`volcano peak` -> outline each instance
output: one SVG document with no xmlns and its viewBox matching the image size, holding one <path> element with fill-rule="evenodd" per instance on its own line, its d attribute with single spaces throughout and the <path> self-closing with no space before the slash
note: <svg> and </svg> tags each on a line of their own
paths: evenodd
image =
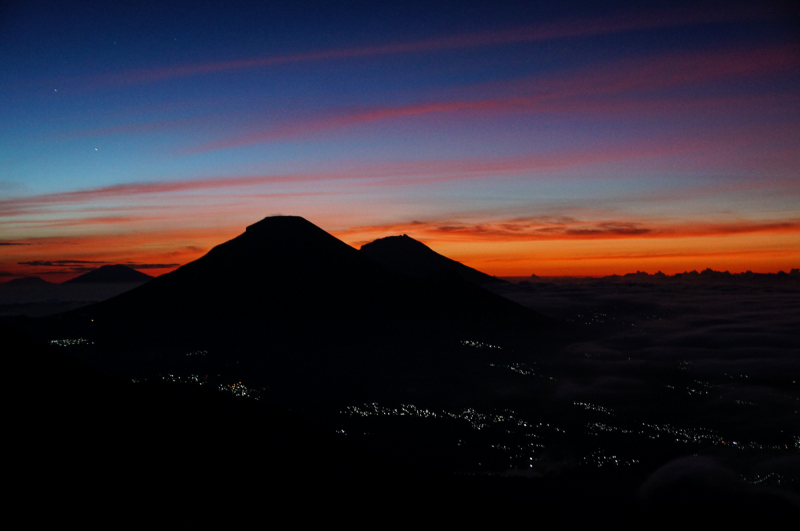
<svg viewBox="0 0 800 531">
<path fill-rule="evenodd" d="M 439 254 L 423 243 L 405 235 L 391 236 L 376 240 L 361 247 L 360 252 L 388 269 L 405 276 L 417 278 L 422 278 L 441 273 L 454 273 L 463 279 L 476 284 L 485 284 L 503 282 L 498 279 Z"/>
</svg>

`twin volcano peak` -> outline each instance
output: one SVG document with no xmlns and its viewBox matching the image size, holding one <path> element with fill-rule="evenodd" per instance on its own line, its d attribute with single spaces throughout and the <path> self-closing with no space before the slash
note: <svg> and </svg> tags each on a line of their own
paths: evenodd
<svg viewBox="0 0 800 531">
<path fill-rule="evenodd" d="M 257 253 L 256 248 L 260 248 L 285 255 L 280 259 L 294 262 L 291 257 L 300 258 L 319 264 L 333 262 L 334 265 L 342 260 L 349 261 L 355 255 L 347 245 L 302 217 L 294 216 L 272 216 L 248 226 L 245 233 L 234 241 L 241 239 L 249 248 L 247 254 Z M 448 274 L 455 275 L 466 281 L 477 284 L 489 284 L 503 281 L 443 256 L 437 253 L 421 242 L 404 234 L 379 239 L 362 246 L 358 254 L 394 273 L 405 277 L 424 278 L 434 275 Z"/>
<path fill-rule="evenodd" d="M 476 326 L 495 317 L 501 320 L 526 311 L 512 303 L 475 286 L 493 278 L 442 256 L 407 236 L 384 238 L 357 250 L 301 217 L 275 215 L 247 227 L 244 233 L 215 247 L 204 256 L 129 292 L 84 310 L 87 315 L 102 315 L 104 321 L 126 322 L 129 329 L 159 331 L 165 335 L 181 330 L 196 335 L 241 335 L 246 328 L 248 338 L 255 330 L 275 338 L 322 337 L 329 333 L 378 335 L 405 327 L 449 327 Z M 453 273 L 470 281 L 447 279 Z"/>
<path fill-rule="evenodd" d="M 502 281 L 439 254 L 420 242 L 406 235 L 381 238 L 365 245 L 358 251 L 302 217 L 281 215 L 268 217 L 247 227 L 245 233 L 214 248 L 204 257 L 182 269 L 212 269 L 220 273 L 234 274 L 244 277 L 277 275 L 284 278 L 302 276 L 339 281 L 372 278 L 387 270 L 400 276 L 418 279 L 444 274 L 454 275 L 474 284 L 488 284 Z"/>
</svg>

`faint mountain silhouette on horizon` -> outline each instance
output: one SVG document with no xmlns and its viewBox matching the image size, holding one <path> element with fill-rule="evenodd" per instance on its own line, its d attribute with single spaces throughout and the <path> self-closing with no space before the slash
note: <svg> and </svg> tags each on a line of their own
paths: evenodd
<svg viewBox="0 0 800 531">
<path fill-rule="evenodd" d="M 2 284 L 9 287 L 14 286 L 23 286 L 28 287 L 53 285 L 54 283 L 45 280 L 40 277 L 36 276 L 25 276 L 27 277 L 15 278 Z"/>
<path fill-rule="evenodd" d="M 152 280 L 154 277 L 136 270 L 126 265 L 118 264 L 114 265 L 104 265 L 96 269 L 64 282 L 64 284 L 93 283 L 122 283 L 145 282 Z"/>
</svg>

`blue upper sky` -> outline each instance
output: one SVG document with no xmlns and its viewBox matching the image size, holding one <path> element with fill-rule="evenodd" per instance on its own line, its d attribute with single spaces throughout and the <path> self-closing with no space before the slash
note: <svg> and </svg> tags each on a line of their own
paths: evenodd
<svg viewBox="0 0 800 531">
<path fill-rule="evenodd" d="M 697 268 L 773 270 L 799 265 L 800 51 L 797 10 L 788 4 L 565 2 L 28 2 L 4 3 L 0 10 L 0 243 L 26 244 L 3 247 L 0 273 L 69 275 L 68 269 L 26 267 L 22 262 L 93 257 L 111 261 L 182 263 L 265 214 L 301 214 L 354 245 L 401 230 L 493 274 L 597 274 L 639 269 L 679 270 Z"/>
</svg>

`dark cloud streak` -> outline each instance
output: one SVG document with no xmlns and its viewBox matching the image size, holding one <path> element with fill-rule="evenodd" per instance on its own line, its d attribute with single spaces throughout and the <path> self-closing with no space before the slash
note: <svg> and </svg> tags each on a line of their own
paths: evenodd
<svg viewBox="0 0 800 531">
<path fill-rule="evenodd" d="M 105 264 L 109 264 L 112 262 L 100 261 L 76 260 L 56 260 L 52 261 L 38 260 L 33 260 L 35 261 L 18 262 L 19 265 L 23 265 L 41 267 L 59 267 L 76 265 L 77 266 L 81 266 L 85 264 L 97 264 L 101 265 Z"/>
<path fill-rule="evenodd" d="M 160 263 L 146 264 L 124 263 L 127 267 L 138 270 L 147 269 L 164 269 L 176 267 L 182 265 L 178 263 L 158 264 Z"/>
</svg>

